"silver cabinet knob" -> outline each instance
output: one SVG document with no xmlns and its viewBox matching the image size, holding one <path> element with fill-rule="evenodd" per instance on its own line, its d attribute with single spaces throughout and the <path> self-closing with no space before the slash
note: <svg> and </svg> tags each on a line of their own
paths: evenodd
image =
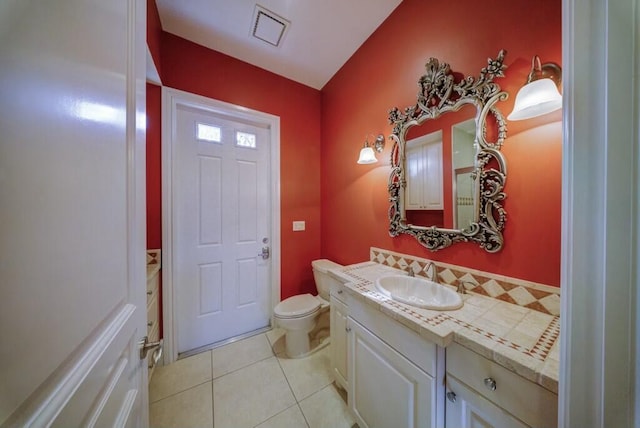
<svg viewBox="0 0 640 428">
<path fill-rule="evenodd" d="M 484 384 L 489 390 L 494 391 L 495 391 L 497 387 L 497 383 L 496 382 L 493 378 L 489 377 L 484 379 Z"/>
<path fill-rule="evenodd" d="M 346 327 L 345 330 L 347 333 L 351 332 L 351 328 L 350 327 Z"/>
<path fill-rule="evenodd" d="M 455 403 L 457 398 L 457 396 L 454 391 L 450 391 L 446 393 L 446 397 L 451 403 Z"/>
</svg>

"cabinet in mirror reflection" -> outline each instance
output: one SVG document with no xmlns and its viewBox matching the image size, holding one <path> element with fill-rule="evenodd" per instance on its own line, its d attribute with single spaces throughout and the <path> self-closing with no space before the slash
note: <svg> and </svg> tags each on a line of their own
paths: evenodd
<svg viewBox="0 0 640 428">
<path fill-rule="evenodd" d="M 406 157 L 407 178 L 406 197 L 407 201 L 406 210 L 443 210 L 442 169 L 442 132 L 439 131 L 407 142 Z"/>
</svg>

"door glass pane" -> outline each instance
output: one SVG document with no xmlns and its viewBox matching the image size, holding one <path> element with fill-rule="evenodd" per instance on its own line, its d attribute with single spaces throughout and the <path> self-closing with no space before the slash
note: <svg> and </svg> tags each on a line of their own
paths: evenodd
<svg viewBox="0 0 640 428">
<path fill-rule="evenodd" d="M 236 135 L 236 143 L 238 147 L 256 148 L 256 135 L 254 134 L 242 132 L 237 132 Z"/>
<path fill-rule="evenodd" d="M 199 140 L 213 142 L 221 142 L 221 129 L 218 127 L 200 123 L 196 123 L 196 138 Z"/>
</svg>

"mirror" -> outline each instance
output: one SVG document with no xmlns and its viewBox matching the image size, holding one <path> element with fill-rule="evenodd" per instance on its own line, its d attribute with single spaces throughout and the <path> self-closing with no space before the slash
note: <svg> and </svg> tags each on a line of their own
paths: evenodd
<svg viewBox="0 0 640 428">
<path fill-rule="evenodd" d="M 475 140 L 476 129 L 474 118 L 454 124 L 451 129 L 452 187 L 452 221 L 453 229 L 465 229 L 471 226 L 471 224 L 478 221 L 477 214 L 475 183 L 475 170 L 476 164 L 475 160 L 478 146 Z"/>
<path fill-rule="evenodd" d="M 451 72 L 449 64 L 430 58 L 425 67 L 427 72 L 418 80 L 419 91 L 416 104 L 406 108 L 402 113 L 397 107 L 389 111 L 389 122 L 395 126 L 390 137 L 394 142 L 391 158 L 392 167 L 388 185 L 391 205 L 389 211 L 390 235 L 410 234 L 423 245 L 433 251 L 448 247 L 456 242 L 476 242 L 488 252 L 498 252 L 504 244 L 502 232 L 506 221 L 506 213 L 501 203 L 507 195 L 503 191 L 506 179 L 506 162 L 500 150 L 506 136 L 506 122 L 496 103 L 508 97 L 493 80 L 497 77 L 503 77 L 505 51 L 501 49 L 496 59 L 489 58 L 487 67 L 482 69 L 478 78 L 461 76 Z"/>
</svg>

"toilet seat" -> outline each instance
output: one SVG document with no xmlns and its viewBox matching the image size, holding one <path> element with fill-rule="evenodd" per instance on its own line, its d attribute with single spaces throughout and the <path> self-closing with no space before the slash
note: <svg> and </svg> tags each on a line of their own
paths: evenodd
<svg viewBox="0 0 640 428">
<path fill-rule="evenodd" d="M 274 313 L 277 318 L 288 319 L 301 318 L 312 314 L 319 310 L 321 305 L 321 301 L 313 295 L 306 293 L 308 294 L 296 295 L 288 298 L 278 303 L 274 309 Z"/>
</svg>

